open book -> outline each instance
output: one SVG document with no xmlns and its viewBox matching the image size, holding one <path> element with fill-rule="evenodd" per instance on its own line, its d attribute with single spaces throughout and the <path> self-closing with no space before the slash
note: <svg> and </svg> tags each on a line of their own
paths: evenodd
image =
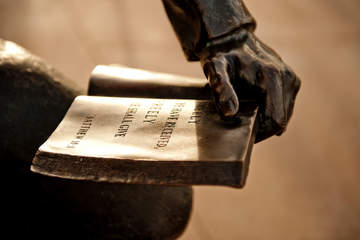
<svg viewBox="0 0 360 240">
<path fill-rule="evenodd" d="M 33 161 L 31 170 L 38 173 L 53 176 L 72 179 L 127 183 L 178 185 L 223 185 L 235 187 L 243 187 L 246 180 L 252 148 L 255 136 L 255 123 L 257 108 L 252 102 L 241 102 L 240 111 L 237 121 L 229 122 L 221 120 L 210 100 L 183 99 L 178 97 L 177 99 L 107 97 L 97 96 L 79 96 L 74 101 L 64 118 L 52 135 L 39 149 Z"/>
</svg>

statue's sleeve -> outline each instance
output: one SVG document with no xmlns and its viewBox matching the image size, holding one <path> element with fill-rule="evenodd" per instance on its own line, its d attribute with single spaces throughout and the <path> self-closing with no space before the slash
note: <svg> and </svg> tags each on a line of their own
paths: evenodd
<svg viewBox="0 0 360 240">
<path fill-rule="evenodd" d="M 239 29 L 245 29 L 252 31 L 256 28 L 256 23 L 254 19 L 248 11 L 242 0 L 162 0 L 167 14 L 170 21 L 180 42 L 185 55 L 189 61 L 195 61 L 199 60 L 199 54 L 206 44 L 208 42 L 214 39 L 220 38 L 229 34 Z"/>
</svg>

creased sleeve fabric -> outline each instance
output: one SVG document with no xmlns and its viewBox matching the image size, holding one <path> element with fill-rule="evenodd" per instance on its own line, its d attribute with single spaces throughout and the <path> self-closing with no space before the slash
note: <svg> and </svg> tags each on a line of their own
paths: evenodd
<svg viewBox="0 0 360 240">
<path fill-rule="evenodd" d="M 200 56 L 201 51 L 209 41 L 226 36 L 239 29 L 246 29 L 249 31 L 254 31 L 256 24 L 255 20 L 248 11 L 242 0 L 162 0 L 169 19 L 180 42 L 185 55 L 189 61 L 198 61 Z"/>
</svg>

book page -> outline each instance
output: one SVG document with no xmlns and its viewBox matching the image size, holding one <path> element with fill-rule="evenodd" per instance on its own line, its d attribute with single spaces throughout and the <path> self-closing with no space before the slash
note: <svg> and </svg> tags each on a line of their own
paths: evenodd
<svg viewBox="0 0 360 240">
<path fill-rule="evenodd" d="M 218 115 L 210 102 L 199 100 L 132 98 L 78 96 L 75 100 L 62 122 L 46 142 L 40 147 L 39 151 L 69 155 L 75 155 L 87 157 L 112 158 L 131 160 L 154 161 L 240 161 L 245 158 L 253 127 L 256 114 L 256 110 L 251 111 L 243 116 L 235 123 L 224 122 Z"/>
</svg>

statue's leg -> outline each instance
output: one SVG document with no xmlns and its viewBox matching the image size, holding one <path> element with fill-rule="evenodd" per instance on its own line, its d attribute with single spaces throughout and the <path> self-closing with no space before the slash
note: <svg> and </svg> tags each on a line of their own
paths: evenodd
<svg viewBox="0 0 360 240">
<path fill-rule="evenodd" d="M 32 159 L 37 149 L 47 138 L 60 122 L 75 96 L 81 93 L 72 86 L 70 81 L 40 59 L 32 55 L 24 49 L 11 42 L 0 40 L 0 157 L 3 180 L 2 197 L 6 201 L 3 206 L 2 217 L 5 221 L 2 228 L 11 233 L 14 238 L 25 235 L 39 239 L 171 239 L 180 235 L 184 230 L 189 219 L 192 206 L 192 189 L 188 187 L 172 187 L 141 185 L 134 185 L 88 182 L 62 179 L 42 176 L 34 174 L 29 170 Z"/>
</svg>

